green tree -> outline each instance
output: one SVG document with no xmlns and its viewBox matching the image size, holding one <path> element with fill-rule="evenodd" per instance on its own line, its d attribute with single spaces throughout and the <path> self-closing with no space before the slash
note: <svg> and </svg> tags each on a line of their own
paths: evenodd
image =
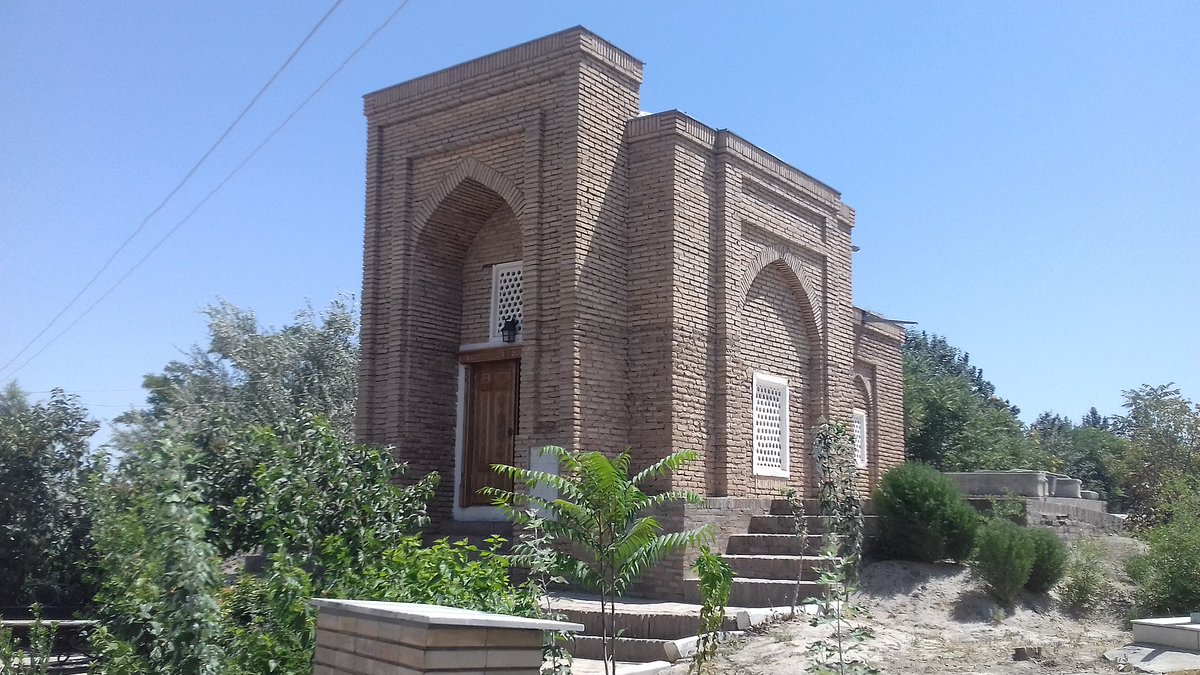
<svg viewBox="0 0 1200 675">
<path fill-rule="evenodd" d="M 94 459 L 89 450 L 89 440 L 98 427 L 75 397 L 55 388 L 47 401 L 32 404 L 14 381 L 0 395 L 0 580 L 0 605 L 26 605 L 36 602 L 57 606 L 80 607 L 91 601 L 91 514 L 86 494 L 89 478 L 95 471 Z"/>
<path fill-rule="evenodd" d="M 903 352 L 905 443 L 908 457 L 946 471 L 1025 468 L 1034 469 L 1055 468 L 1053 459 L 1032 442 L 1017 414 L 1019 409 L 995 395 L 995 387 L 983 377 L 981 370 L 970 364 L 968 355 L 949 345 L 943 337 L 914 331 L 909 333 Z"/>
<path fill-rule="evenodd" d="M 219 672 L 224 656 L 216 641 L 219 630 L 219 605 L 216 597 L 222 583 L 216 549 L 207 539 L 208 522 L 202 487 L 188 477 L 187 464 L 194 459 L 190 448 L 164 441 L 142 455 L 138 463 L 108 476 L 107 498 L 98 502 L 95 535 L 100 558 L 101 589 L 97 596 L 97 611 L 106 629 L 95 636 L 92 649 L 100 656 L 96 667 L 178 675 L 212 675 Z"/>
<path fill-rule="evenodd" d="M 142 452 L 152 452 L 154 444 L 168 439 L 195 448 L 196 461 L 189 465 L 190 477 L 204 486 L 213 538 L 225 556 L 258 543 L 245 528 L 243 499 L 255 492 L 258 467 L 279 465 L 281 444 L 250 440 L 264 428 L 284 437 L 315 416 L 326 420 L 321 435 L 334 434 L 341 442 L 353 441 L 358 355 L 353 307 L 337 300 L 320 314 L 310 307 L 298 313 L 293 323 L 277 329 L 263 329 L 249 310 L 221 302 L 207 308 L 209 346 L 193 348 L 186 359 L 168 363 L 162 373 L 146 376 L 147 408 L 116 418 L 123 426 L 114 437 L 114 444 L 128 462 L 137 462 Z"/>
<path fill-rule="evenodd" d="M 571 551 L 555 550 L 552 554 L 554 573 L 599 593 L 601 601 L 605 672 L 611 675 L 615 669 L 616 616 L 613 601 L 627 592 L 642 572 L 669 555 L 712 538 L 708 526 L 681 532 L 665 532 L 651 512 L 654 508 L 674 502 L 698 503 L 701 497 L 688 491 L 668 491 L 648 496 L 641 487 L 646 483 L 678 469 L 699 456 L 693 451 L 674 452 L 631 477 L 629 452 L 624 452 L 611 459 L 598 451 L 570 451 L 551 446 L 542 450 L 558 459 L 560 475 L 497 464 L 492 468 L 531 490 L 541 484 L 557 490 L 558 499 L 547 499 L 530 493 L 490 488 L 485 490 L 518 526 L 525 526 L 541 512 L 543 528 L 554 540 L 571 546 Z M 529 561 L 513 556 L 519 564 L 527 565 Z"/>
<path fill-rule="evenodd" d="M 1166 487 L 1178 482 L 1200 488 L 1200 406 L 1183 397 L 1179 389 L 1168 384 L 1156 386 L 1144 385 L 1138 389 L 1124 391 L 1126 414 L 1113 420 L 1115 430 L 1128 440 L 1128 449 L 1119 465 L 1120 485 L 1129 497 L 1131 516 L 1136 523 L 1147 525 L 1161 522 L 1164 511 Z"/>
</svg>

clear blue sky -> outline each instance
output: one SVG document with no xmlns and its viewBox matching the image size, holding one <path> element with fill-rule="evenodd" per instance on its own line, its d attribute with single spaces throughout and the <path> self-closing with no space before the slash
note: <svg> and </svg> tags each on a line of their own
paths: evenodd
<svg viewBox="0 0 1200 675">
<path fill-rule="evenodd" d="M 78 393 L 98 418 L 108 418 L 143 400 L 140 379 L 206 336 L 199 308 L 221 297 L 256 310 L 264 323 L 280 325 L 309 299 L 317 306 L 360 289 L 365 135 L 361 94 L 580 23 L 646 62 L 643 110 L 680 109 L 716 128 L 728 128 L 838 189 L 858 212 L 855 303 L 947 336 L 1030 418 L 1048 408 L 1077 418 L 1090 406 L 1118 413 L 1123 389 L 1174 381 L 1193 399 L 1200 394 L 1200 2 L 940 2 L 932 3 L 469 2 L 416 0 L 271 143 L 116 291 L 15 376 L 25 389 L 40 393 L 56 386 Z M 0 358 L 5 362 L 64 305 L 215 139 L 329 6 L 329 2 L 55 2 L 8 0 L 0 5 Z M 213 158 L 46 337 L 54 336 L 169 230 L 398 4 L 351 0 L 341 7 Z"/>
</svg>

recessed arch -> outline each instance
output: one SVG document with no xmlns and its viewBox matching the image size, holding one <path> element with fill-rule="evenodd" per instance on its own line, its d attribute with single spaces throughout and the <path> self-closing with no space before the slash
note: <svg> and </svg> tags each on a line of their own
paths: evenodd
<svg viewBox="0 0 1200 675">
<path fill-rule="evenodd" d="M 419 240 L 431 217 L 447 198 L 464 182 L 473 181 L 492 191 L 501 197 L 514 212 L 519 222 L 524 214 L 525 202 L 521 190 L 504 174 L 474 157 L 466 157 L 455 166 L 422 201 L 415 211 L 413 219 L 414 240 Z"/>
<path fill-rule="evenodd" d="M 855 373 L 853 380 L 854 385 L 860 388 L 865 397 L 865 403 L 869 406 L 869 410 L 873 410 L 875 406 L 875 396 L 872 384 L 862 373 Z"/>
<path fill-rule="evenodd" d="M 798 257 L 791 253 L 775 247 L 769 247 L 762 250 L 748 266 L 736 290 L 737 301 L 734 310 L 734 316 L 739 312 L 746 301 L 751 286 L 759 274 L 770 265 L 777 264 L 786 269 L 789 284 L 799 299 L 805 315 L 806 326 L 819 341 L 823 341 L 823 330 L 824 322 L 822 305 L 817 301 L 818 295 L 806 276 L 801 262 Z"/>
</svg>

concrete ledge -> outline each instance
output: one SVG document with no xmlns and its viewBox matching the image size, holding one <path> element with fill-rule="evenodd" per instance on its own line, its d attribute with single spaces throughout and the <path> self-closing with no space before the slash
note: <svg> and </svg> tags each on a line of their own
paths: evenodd
<svg viewBox="0 0 1200 675">
<path fill-rule="evenodd" d="M 344 615 L 357 615 L 375 619 L 387 619 L 423 625 L 522 629 L 529 630 L 578 632 L 585 628 L 581 624 L 487 613 L 479 611 L 425 604 L 372 601 L 361 601 L 317 598 L 311 601 L 319 610 L 331 610 Z"/>
<path fill-rule="evenodd" d="M 1167 617 L 1163 618 L 1137 619 L 1132 621 L 1133 636 L 1136 644 L 1160 645 L 1189 651 L 1200 655 L 1200 623 L 1192 623 L 1189 617 Z"/>
</svg>

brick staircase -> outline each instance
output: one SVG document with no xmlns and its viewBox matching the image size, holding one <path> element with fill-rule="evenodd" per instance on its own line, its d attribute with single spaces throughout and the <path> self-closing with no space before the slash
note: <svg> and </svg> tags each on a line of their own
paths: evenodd
<svg viewBox="0 0 1200 675">
<path fill-rule="evenodd" d="M 821 586 L 816 580 L 823 525 L 819 516 L 805 516 L 809 534 L 803 543 L 792 533 L 793 518 L 785 501 L 775 500 L 767 513 L 752 516 L 747 533 L 730 534 L 722 558 L 730 564 L 735 576 L 722 630 L 734 634 L 789 612 L 796 584 L 797 570 L 802 570 L 799 600 L 820 594 Z M 653 600 L 623 599 L 617 603 L 618 660 L 628 662 L 672 662 L 693 655 L 699 624 L 700 597 L 697 578 L 689 579 L 683 602 L 661 602 Z M 601 629 L 599 600 L 593 596 L 561 594 L 552 599 L 553 610 L 565 615 L 566 620 L 583 624 L 586 628 L 567 649 L 578 659 L 602 659 Z M 870 514 L 870 504 L 864 504 L 866 536 L 872 536 L 878 529 L 877 517 Z M 806 513 L 818 513 L 818 507 L 814 500 L 805 503 Z"/>
<path fill-rule="evenodd" d="M 730 565 L 735 574 L 729 605 L 738 607 L 761 608 L 790 608 L 796 586 L 797 572 L 801 570 L 799 600 L 818 595 L 822 587 L 817 583 L 819 554 L 824 526 L 820 517 L 815 515 L 805 515 L 808 535 L 803 543 L 793 533 L 793 519 L 786 500 L 774 500 L 768 514 L 752 516 L 747 533 L 730 535 L 722 558 Z M 873 536 L 878 529 L 877 516 L 871 515 L 870 502 L 864 504 L 866 536 Z M 688 602 L 701 602 L 697 578 L 688 580 L 685 598 Z M 805 514 L 814 514 L 820 512 L 816 500 L 805 500 Z"/>
</svg>

